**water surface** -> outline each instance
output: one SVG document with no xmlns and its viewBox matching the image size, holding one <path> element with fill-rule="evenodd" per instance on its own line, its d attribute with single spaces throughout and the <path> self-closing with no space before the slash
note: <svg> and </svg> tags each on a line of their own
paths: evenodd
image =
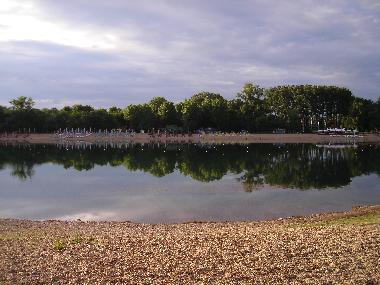
<svg viewBox="0 0 380 285">
<path fill-rule="evenodd" d="M 91 145 L 78 143 L 67 145 L 0 145 L 0 218 L 43 219 L 124 220 L 152 223 L 162 223 L 198 220 L 253 220 L 284 217 L 330 211 L 349 210 L 353 205 L 380 204 L 380 146 L 370 145 L 359 145 L 337 146 L 305 144 L 199 145 L 190 144 L 182 145 L 135 144 Z"/>
</svg>

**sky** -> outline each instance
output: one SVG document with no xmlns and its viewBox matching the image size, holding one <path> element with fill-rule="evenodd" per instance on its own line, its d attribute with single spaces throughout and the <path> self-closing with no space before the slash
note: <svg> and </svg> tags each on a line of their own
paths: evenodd
<svg viewBox="0 0 380 285">
<path fill-rule="evenodd" d="M 266 88 L 286 84 L 318 84 L 344 86 L 350 89 L 355 96 L 376 100 L 380 95 L 380 0 L 294 0 L 290 1 L 268 0 L 102 0 L 0 0 L 0 105 L 7 105 L 10 100 L 19 96 L 33 97 L 38 108 L 55 107 L 77 104 L 87 104 L 97 107 L 125 106 L 129 104 L 144 103 L 156 96 L 162 96 L 174 102 L 178 102 L 198 92 L 205 91 L 218 93 L 227 98 L 233 98 L 246 82 L 252 82 Z"/>
</svg>

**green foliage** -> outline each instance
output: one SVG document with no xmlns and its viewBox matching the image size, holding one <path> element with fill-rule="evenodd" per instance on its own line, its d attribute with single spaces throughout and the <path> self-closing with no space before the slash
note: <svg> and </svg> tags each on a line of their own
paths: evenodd
<svg viewBox="0 0 380 285">
<path fill-rule="evenodd" d="M 262 88 L 258 85 L 254 85 L 253 83 L 249 82 L 244 85 L 243 89 L 239 94 L 238 92 L 237 97 L 248 104 L 253 105 L 259 105 L 264 96 L 264 88 Z M 261 106 L 257 106 L 255 107 L 259 107 Z"/>
<path fill-rule="evenodd" d="M 12 104 L 12 109 L 20 111 L 21 110 L 31 110 L 34 105 L 34 101 L 30 97 L 28 98 L 24 96 L 21 96 L 17 98 L 10 101 L 11 106 Z"/>
<path fill-rule="evenodd" d="M 55 108 L 49 109 L 33 109 L 30 107 L 25 107 L 25 103 L 23 107 L 15 107 L 10 108 L 0 107 L 0 132 L 8 131 L 9 132 L 14 131 L 29 132 L 27 131 L 46 132 L 50 132 L 62 129 L 81 128 L 104 129 L 121 128 L 125 127 L 125 122 L 123 114 L 120 109 L 116 110 L 112 108 L 108 111 L 104 109 L 95 109 L 90 106 L 79 105 L 75 105 L 71 107 L 67 106 L 59 110 Z M 19 106 L 23 104 L 16 103 L 17 106 Z"/>
<path fill-rule="evenodd" d="M 284 120 L 283 127 L 293 131 L 307 131 L 332 127 L 338 127 L 342 126 L 344 117 L 348 116 L 352 107 L 353 97 L 349 89 L 333 86 L 292 85 L 272 87 L 265 91 L 265 99 L 270 111 L 278 117 Z"/>
<path fill-rule="evenodd" d="M 154 115 L 152 110 L 148 104 L 142 104 L 138 105 L 130 105 L 125 109 L 124 110 L 124 117 L 126 121 L 128 126 L 133 129 L 142 130 L 150 130 L 154 128 Z"/>
<path fill-rule="evenodd" d="M 83 242 L 83 239 L 81 235 L 77 234 L 73 239 L 72 241 L 76 244 L 79 244 Z"/>
<path fill-rule="evenodd" d="M 161 97 L 154 97 L 148 104 L 154 116 L 154 127 L 157 128 L 163 128 L 167 126 L 168 125 L 174 125 L 178 123 L 178 116 L 175 108 L 174 103 L 167 101 L 165 98 Z"/>
<path fill-rule="evenodd" d="M 200 128 L 205 128 L 210 127 L 215 128 L 221 130 L 226 130 L 227 128 L 228 117 L 225 115 L 228 114 L 228 107 L 227 100 L 218 94 L 206 92 L 202 92 L 192 96 L 191 98 L 187 99 L 180 103 L 177 109 L 180 114 L 183 125 L 186 129 L 190 130 L 194 130 Z"/>
<path fill-rule="evenodd" d="M 194 131 L 201 128 L 214 128 L 220 131 L 237 131 L 246 130 L 250 132 L 271 132 L 277 128 L 284 128 L 289 132 L 309 132 L 330 127 L 342 127 L 364 131 L 380 130 L 380 98 L 377 102 L 353 96 L 350 90 L 341 87 L 312 85 L 286 85 L 265 89 L 250 82 L 244 85 L 241 91 L 237 93 L 235 98 L 228 100 L 218 94 L 207 92 L 200 92 L 187 99 L 175 104 L 162 97 L 156 97 L 145 104 L 136 104 L 130 105 L 123 109 L 112 107 L 107 110 L 103 109 L 96 109 L 87 105 L 79 105 L 67 106 L 59 110 L 55 108 L 49 109 L 33 109 L 34 103 L 31 98 L 20 97 L 11 101 L 12 107 L 8 108 L 0 106 L 0 132 L 9 131 L 24 131 L 49 132 L 67 128 L 108 129 L 130 128 L 137 130 L 155 130 L 173 126 L 188 131 Z"/>
<path fill-rule="evenodd" d="M 57 251 L 61 251 L 60 252 L 65 250 L 66 248 L 66 244 L 60 239 L 58 239 L 54 241 L 53 244 L 53 249 Z"/>
</svg>

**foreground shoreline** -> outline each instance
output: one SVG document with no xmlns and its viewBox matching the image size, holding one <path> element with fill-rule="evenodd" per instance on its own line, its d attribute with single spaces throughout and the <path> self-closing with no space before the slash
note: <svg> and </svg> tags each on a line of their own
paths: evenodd
<svg viewBox="0 0 380 285">
<path fill-rule="evenodd" d="M 331 135 L 305 134 L 209 134 L 199 135 L 195 134 L 190 136 L 188 135 L 166 135 L 157 136 L 146 134 L 124 135 L 102 136 L 93 135 L 85 137 L 59 138 L 50 134 L 19 134 L 17 135 L 0 135 L 0 142 L 7 143 L 51 144 L 81 142 L 93 143 L 106 142 L 124 142 L 147 143 L 153 142 L 162 143 L 225 143 L 229 144 L 238 143 L 321 143 L 325 144 L 332 143 L 380 143 L 380 134 L 364 134 L 356 137 L 340 135 L 335 136 Z"/>
<path fill-rule="evenodd" d="M 296 217 L 280 220 L 253 222 L 200 222 L 152 225 L 127 222 L 37 221 L 14 220 L 6 219 L 0 220 L 0 284 L 213 284 L 380 284 L 380 205 L 355 208 L 349 212 L 319 214 L 307 217 Z"/>
</svg>

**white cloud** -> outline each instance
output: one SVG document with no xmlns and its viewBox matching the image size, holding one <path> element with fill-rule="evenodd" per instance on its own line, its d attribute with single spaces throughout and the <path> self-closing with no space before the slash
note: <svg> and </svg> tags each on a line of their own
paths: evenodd
<svg viewBox="0 0 380 285">
<path fill-rule="evenodd" d="M 378 74 L 380 70 L 380 32 L 376 24 L 380 19 L 377 1 L 314 1 L 310 0 L 284 1 L 242 0 L 232 4 L 229 0 L 160 1 L 153 6 L 151 1 L 96 0 L 88 1 L 71 0 L 58 1 L 34 0 L 1 0 L 0 17 L 0 103 L 9 101 L 13 96 L 26 95 L 39 99 L 52 98 L 55 103 L 60 105 L 64 102 L 82 102 L 87 104 L 124 106 L 129 103 L 144 102 L 155 96 L 164 96 L 174 101 L 178 101 L 199 91 L 208 90 L 231 98 L 247 80 L 266 86 L 281 84 L 307 83 L 320 84 L 335 84 L 351 88 L 359 96 L 376 99 L 378 95 Z"/>
<path fill-rule="evenodd" d="M 155 53 L 153 49 L 133 38 L 133 33 L 128 33 L 125 31 L 119 36 L 118 31 L 103 29 L 99 27 L 93 29 L 84 25 L 75 25 L 65 22 L 64 19 L 57 18 L 53 20 L 47 15 L 32 1 L 14 1 L 4 0 L 1 4 L 0 17 L 0 42 L 25 41 L 33 41 L 60 44 L 66 46 L 92 50 L 100 50 L 121 51 L 145 55 Z"/>
<path fill-rule="evenodd" d="M 69 215 L 66 215 L 55 218 L 55 219 L 60 220 L 70 221 L 74 221 L 79 219 L 83 221 L 88 221 L 109 220 L 116 220 L 114 219 L 118 217 L 116 212 L 106 211 L 98 211 L 96 212 L 89 212 L 77 213 Z"/>
</svg>

